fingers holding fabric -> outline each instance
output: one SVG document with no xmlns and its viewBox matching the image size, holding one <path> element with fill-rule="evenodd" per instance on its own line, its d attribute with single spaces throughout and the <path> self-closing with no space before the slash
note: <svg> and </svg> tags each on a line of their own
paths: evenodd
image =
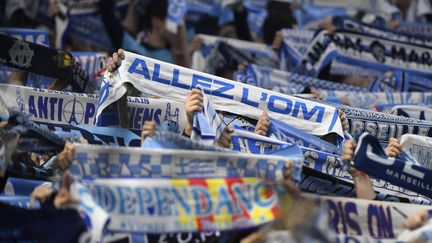
<svg viewBox="0 0 432 243">
<path fill-rule="evenodd" d="M 125 55 L 124 50 L 120 49 L 118 51 L 113 53 L 112 56 L 112 58 L 108 61 L 107 68 L 109 72 L 113 72 L 118 69 L 121 65 L 123 60 L 125 59 Z"/>
<path fill-rule="evenodd" d="M 389 141 L 389 143 L 385 149 L 385 153 L 390 157 L 398 157 L 401 155 L 402 151 L 402 147 L 398 139 L 394 138 L 391 138 Z"/>
<path fill-rule="evenodd" d="M 265 110 L 260 116 L 256 126 L 255 129 L 255 133 L 264 136 L 266 136 L 270 125 L 270 120 L 267 112 Z"/>
<path fill-rule="evenodd" d="M 232 141 L 231 134 L 233 131 L 233 129 L 228 126 L 223 130 L 223 131 L 220 136 L 219 139 L 216 140 L 215 144 L 218 146 L 225 148 L 230 148 L 232 144 Z"/>
</svg>

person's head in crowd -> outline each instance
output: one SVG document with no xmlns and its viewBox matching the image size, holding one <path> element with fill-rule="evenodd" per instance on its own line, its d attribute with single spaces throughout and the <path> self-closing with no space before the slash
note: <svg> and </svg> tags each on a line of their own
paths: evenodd
<svg viewBox="0 0 432 243">
<path fill-rule="evenodd" d="M 143 2 L 147 3 L 138 5 L 141 9 L 137 11 L 144 14 L 140 18 L 142 29 L 149 32 L 155 31 L 157 32 L 161 31 L 165 29 L 165 22 L 168 12 L 168 0 L 157 0 L 143 1 L 137 2 Z"/>
<path fill-rule="evenodd" d="M 278 31 L 284 28 L 292 28 L 296 26 L 296 21 L 291 12 L 291 5 L 292 4 L 278 1 L 269 1 L 267 4 L 267 8 L 268 14 L 263 24 L 263 39 L 266 44 L 272 44 L 274 39 L 277 32 Z"/>
<path fill-rule="evenodd" d="M 213 35 L 215 36 L 219 34 L 219 30 L 220 30 L 218 23 L 218 18 L 210 15 L 202 15 L 199 20 L 195 25 L 195 34 L 200 34 Z"/>
</svg>

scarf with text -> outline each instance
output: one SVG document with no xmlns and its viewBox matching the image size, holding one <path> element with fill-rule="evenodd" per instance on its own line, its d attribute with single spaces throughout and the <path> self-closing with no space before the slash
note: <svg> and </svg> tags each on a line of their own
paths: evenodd
<svg viewBox="0 0 432 243">
<path fill-rule="evenodd" d="M 96 116 L 100 114 L 108 105 L 117 100 L 125 94 L 128 89 L 122 84 L 131 83 L 140 91 L 179 101 L 183 101 L 192 88 L 200 86 L 205 94 L 212 98 L 215 110 L 226 111 L 256 119 L 264 110 L 277 119 L 287 122 L 293 126 L 299 128 L 316 135 L 322 135 L 333 132 L 343 137 L 342 129 L 336 108 L 326 105 L 317 105 L 317 103 L 243 84 L 214 76 L 141 56 L 125 51 L 125 59 L 119 69 L 113 73 L 106 72 L 101 88 Z"/>
</svg>

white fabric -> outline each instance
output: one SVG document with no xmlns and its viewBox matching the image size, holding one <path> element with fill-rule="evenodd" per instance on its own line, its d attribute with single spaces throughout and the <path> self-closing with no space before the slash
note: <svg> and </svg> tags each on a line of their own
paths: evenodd
<svg viewBox="0 0 432 243">
<path fill-rule="evenodd" d="M 268 111 L 269 115 L 277 119 L 284 121 L 297 128 L 316 135 L 323 135 L 334 132 L 343 137 L 341 123 L 337 115 L 337 111 L 334 107 L 274 92 L 203 73 L 128 52 L 125 52 L 125 58 L 121 66 L 113 73 L 106 72 L 104 83 L 101 88 L 102 94 L 98 108 L 97 117 L 108 105 L 117 100 L 126 93 L 126 87 L 122 84 L 130 83 L 140 91 L 177 101 L 182 102 L 193 87 L 200 86 L 211 97 L 216 110 L 225 111 L 256 119 L 261 115 L 263 110 Z"/>
</svg>

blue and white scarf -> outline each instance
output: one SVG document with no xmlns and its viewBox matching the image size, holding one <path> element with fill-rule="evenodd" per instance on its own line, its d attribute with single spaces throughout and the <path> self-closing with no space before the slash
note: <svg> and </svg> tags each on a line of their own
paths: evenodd
<svg viewBox="0 0 432 243">
<path fill-rule="evenodd" d="M 432 170 L 416 165 L 402 158 L 393 158 L 387 157 L 384 151 L 380 145 L 378 139 L 369 134 L 365 133 L 360 136 L 358 142 L 355 152 L 354 167 L 370 175 L 387 181 L 395 185 L 397 185 L 426 196 L 430 197 L 432 193 L 432 187 L 430 184 L 432 180 Z"/>
<path fill-rule="evenodd" d="M 49 37 L 48 32 L 46 31 L 35 29 L 10 28 L 0 28 L 0 33 L 7 34 L 5 35 L 11 36 L 18 39 L 46 46 L 50 46 Z"/>
<path fill-rule="evenodd" d="M 432 37 L 432 25 L 430 24 L 425 23 L 407 22 L 401 22 L 397 28 L 396 27 L 396 31 L 401 33 L 410 35 L 415 36 L 419 38 L 426 39 L 431 39 Z"/>
<path fill-rule="evenodd" d="M 388 114 L 353 108 L 348 106 L 340 105 L 335 105 L 345 113 L 349 123 L 349 128 L 348 132 L 353 136 L 361 135 L 365 132 L 369 132 L 371 135 L 376 136 L 381 143 L 385 144 L 393 137 L 398 138 L 404 134 L 417 134 L 427 136 L 432 136 L 432 122 Z"/>
<path fill-rule="evenodd" d="M 432 92 L 380 92 L 376 93 L 364 92 L 337 91 L 329 90 L 320 90 L 319 95 L 325 100 L 339 100 L 339 103 L 342 103 L 341 100 L 347 101 L 351 106 L 365 109 L 374 110 L 375 106 L 403 104 L 427 104 L 432 103 Z"/>
<path fill-rule="evenodd" d="M 193 126 L 191 136 L 191 140 L 199 141 L 208 145 L 213 145 L 220 136 L 226 126 L 223 122 L 214 108 L 212 102 L 208 99 L 207 95 L 204 95 L 203 104 L 204 105 L 203 110 L 195 113 L 193 119 Z"/>
<path fill-rule="evenodd" d="M 337 234 L 346 236 L 345 240 L 349 240 L 348 242 L 374 242 L 367 239 L 379 239 L 379 242 L 384 239 L 393 239 L 394 243 L 396 239 L 404 230 L 404 221 L 407 215 L 415 215 L 430 208 L 430 206 L 416 205 L 394 202 L 384 202 L 369 200 L 341 197 L 318 196 L 315 194 L 304 193 L 304 197 L 320 201 L 327 206 L 329 213 L 329 223 Z M 361 240 L 356 240 L 358 236 Z M 350 238 L 351 234 L 354 237 Z"/>
<path fill-rule="evenodd" d="M 337 30 L 332 35 L 323 29 L 315 38 L 303 59 L 303 64 L 298 70 L 312 75 L 316 75 L 326 66 L 335 59 L 341 62 L 352 65 L 384 71 L 395 71 L 399 70 L 408 72 L 421 77 L 430 77 L 432 70 L 430 66 L 431 61 L 429 57 L 432 55 L 428 46 L 379 38 L 378 37 L 364 34 L 354 33 L 347 31 Z"/>
<path fill-rule="evenodd" d="M 417 165 L 421 166 L 428 169 L 432 169 L 432 138 L 424 136 L 417 135 L 411 134 L 406 134 L 400 137 L 400 141 L 403 151 L 409 154 L 416 161 Z"/>
<path fill-rule="evenodd" d="M 301 146 L 318 150 L 323 152 L 327 152 L 335 154 L 340 154 L 339 150 L 336 146 L 325 141 L 319 138 L 307 133 L 295 128 L 276 119 L 270 118 L 269 135 L 271 137 L 273 137 L 279 140 L 292 143 L 297 144 Z"/>
<path fill-rule="evenodd" d="M 391 112 L 393 114 L 400 116 L 408 117 L 422 120 L 426 120 L 431 121 L 432 119 L 432 109 L 430 106 L 422 105 L 397 105 L 392 107 Z"/>
<path fill-rule="evenodd" d="M 310 5 L 320 7 L 345 8 L 351 10 L 364 10 L 368 12 L 385 12 L 389 11 L 388 7 L 389 5 L 386 1 L 382 0 L 369 0 L 360 2 L 353 0 L 337 1 L 315 0 L 293 0 L 289 2 L 297 3 L 301 3 L 306 5 Z"/>
<path fill-rule="evenodd" d="M 86 139 L 89 144 L 105 145 L 116 146 L 126 146 L 139 147 L 141 142 L 140 137 L 140 130 L 126 129 L 122 128 L 100 127 L 94 126 L 78 125 L 60 124 L 52 123 L 36 122 L 40 127 L 49 131 L 56 132 L 57 136 L 65 137 L 72 136 Z"/>
<path fill-rule="evenodd" d="M 176 149 L 157 149 L 117 147 L 75 144 L 76 154 L 76 160 L 68 170 L 77 178 L 89 179 L 102 178 L 189 178 L 242 177 L 258 177 L 273 180 L 278 180 L 282 179 L 283 168 L 285 168 L 286 161 L 292 158 L 273 155 L 264 155 L 244 154 L 232 152 L 227 152 L 223 154 L 217 151 L 207 151 Z"/>
<path fill-rule="evenodd" d="M 362 23 L 348 17 L 337 16 L 332 19 L 332 23 L 333 23 L 337 30 L 373 36 L 380 38 L 384 40 L 390 40 L 400 42 L 400 43 L 415 44 L 426 46 L 432 46 L 432 42 L 430 39 L 420 38 L 410 35 L 405 35 L 397 32 L 393 30 L 387 29 L 379 28 L 375 26 Z"/>
<path fill-rule="evenodd" d="M 333 107 L 274 92 L 243 84 L 178 66 L 137 55 L 125 51 L 125 59 L 119 69 L 113 73 L 106 72 L 100 92 L 98 109 L 96 113 L 97 117 L 108 105 L 117 100 L 125 94 L 127 89 L 123 84 L 128 82 L 134 85 L 138 90 L 170 99 L 179 101 L 183 101 L 193 87 L 201 86 L 206 95 L 212 98 L 213 105 L 216 110 L 225 111 L 257 119 L 264 109 L 273 117 L 289 123 L 295 127 L 317 135 L 324 135 L 333 131 L 342 137 L 343 133 L 337 110 Z"/>
<path fill-rule="evenodd" d="M 206 67 L 208 66 L 210 54 L 215 51 L 214 49 L 218 42 L 224 42 L 230 46 L 245 54 L 253 59 L 255 63 L 264 64 L 267 66 L 272 66 L 276 67 L 278 62 L 278 58 L 277 54 L 273 51 L 271 47 L 264 44 L 259 43 L 240 40 L 228 38 L 218 37 L 201 34 L 197 36 L 202 40 L 201 49 L 193 54 L 192 58 L 192 62 L 191 69 L 198 71 L 205 71 Z"/>
<path fill-rule="evenodd" d="M 312 87 L 316 88 L 320 90 L 334 90 L 357 91 L 367 91 L 364 88 L 346 84 L 338 83 L 330 81 L 317 79 L 309 76 L 302 75 L 295 73 L 286 72 L 278 70 L 265 67 L 261 67 L 256 65 L 248 64 L 245 72 L 239 71 L 237 73 L 237 81 L 238 81 L 259 87 L 264 88 L 270 89 L 276 91 L 280 90 L 282 88 L 292 88 L 296 90 L 301 90 L 301 88 Z"/>
<path fill-rule="evenodd" d="M 279 51 L 279 60 L 280 58 L 279 66 L 281 70 L 288 71 L 292 71 L 300 65 L 303 56 L 306 52 L 309 46 L 312 41 L 314 36 L 314 32 L 312 31 L 300 29 L 282 29 L 281 32 L 283 37 L 283 41 Z"/>
<path fill-rule="evenodd" d="M 168 8 L 168 14 L 167 19 L 165 25 L 167 29 L 168 30 L 173 33 L 177 33 L 177 28 L 182 21 L 188 9 L 188 5 L 187 0 L 169 0 L 168 3 L 169 3 Z"/>
<path fill-rule="evenodd" d="M 387 77 L 384 75 L 376 79 L 369 83 L 368 90 L 372 92 L 409 92 L 407 91 L 416 92 L 429 92 L 432 88 L 432 80 L 420 77 L 416 77 L 405 72 L 397 71 L 392 73 L 392 77 Z"/>
<path fill-rule="evenodd" d="M 30 120 L 38 122 L 77 125 L 95 125 L 95 121 L 98 95 L 51 90 L 32 88 L 21 86 L 0 84 L 0 100 L 6 108 L 14 108 L 31 115 Z M 179 125 L 177 132 L 183 131 L 186 123 L 186 116 L 183 103 L 165 99 L 161 99 L 137 97 L 127 97 L 127 109 L 129 117 L 129 128 L 134 129 L 141 130 L 145 121 L 152 121 L 159 125 L 165 121 L 172 121 Z M 105 126 L 118 125 L 118 111 L 113 111 L 106 110 L 102 114 Z"/>
</svg>

